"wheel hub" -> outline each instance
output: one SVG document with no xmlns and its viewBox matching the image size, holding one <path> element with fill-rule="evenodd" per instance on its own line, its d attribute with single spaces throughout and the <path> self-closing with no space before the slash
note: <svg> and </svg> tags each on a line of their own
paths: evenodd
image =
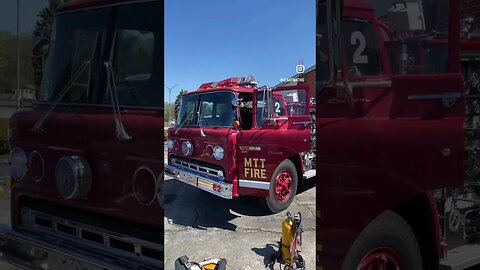
<svg viewBox="0 0 480 270">
<path fill-rule="evenodd" d="M 285 201 L 290 197 L 292 190 L 293 183 L 293 179 L 289 171 L 281 171 L 277 176 L 275 182 L 275 195 L 277 199 L 281 202 Z"/>
<path fill-rule="evenodd" d="M 400 262 L 401 261 L 399 255 L 393 250 L 389 248 L 383 247 L 385 248 L 378 248 L 372 251 L 365 256 L 362 260 L 356 270 L 403 270 L 403 267 L 401 267 Z"/>
</svg>

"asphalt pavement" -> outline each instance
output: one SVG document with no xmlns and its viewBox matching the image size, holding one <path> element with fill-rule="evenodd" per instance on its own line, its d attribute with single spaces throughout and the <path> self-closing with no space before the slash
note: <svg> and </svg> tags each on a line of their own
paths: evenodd
<svg viewBox="0 0 480 270">
<path fill-rule="evenodd" d="M 208 257 L 216 258 L 223 257 L 227 259 L 229 269 L 233 270 L 242 269 L 271 269 L 266 267 L 272 255 L 278 250 L 281 233 L 281 224 L 286 216 L 286 211 L 293 213 L 302 212 L 304 235 L 301 255 L 306 259 L 307 269 L 315 269 L 315 179 L 309 180 L 299 192 L 289 209 L 278 214 L 268 214 L 258 204 L 259 198 L 249 197 L 242 197 L 232 200 L 227 200 L 172 179 L 167 178 L 164 184 L 165 198 L 165 267 L 170 270 L 177 258 L 186 255 L 193 261 L 199 262 Z"/>
</svg>

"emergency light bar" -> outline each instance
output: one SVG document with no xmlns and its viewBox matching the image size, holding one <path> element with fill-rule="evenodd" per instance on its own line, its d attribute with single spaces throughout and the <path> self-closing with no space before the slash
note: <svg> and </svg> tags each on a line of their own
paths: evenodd
<svg viewBox="0 0 480 270">
<path fill-rule="evenodd" d="M 210 82 L 202 84 L 197 90 L 198 91 L 215 88 L 230 87 L 254 87 L 259 83 L 255 81 L 255 80 L 254 76 L 250 75 L 249 75 L 245 77 L 233 77 L 217 82 Z"/>
</svg>

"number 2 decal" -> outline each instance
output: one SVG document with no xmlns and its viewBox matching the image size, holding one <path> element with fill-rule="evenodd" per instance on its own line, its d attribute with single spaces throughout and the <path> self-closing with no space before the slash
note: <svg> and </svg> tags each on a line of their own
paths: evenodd
<svg viewBox="0 0 480 270">
<path fill-rule="evenodd" d="M 351 45 L 358 45 L 358 47 L 355 51 L 353 57 L 353 63 L 356 64 L 368 64 L 368 56 L 363 54 L 366 48 L 366 39 L 363 33 L 359 31 L 354 31 L 351 36 Z"/>
<path fill-rule="evenodd" d="M 280 103 L 279 102 L 275 102 L 275 113 L 277 114 L 281 113 L 280 107 Z"/>
</svg>

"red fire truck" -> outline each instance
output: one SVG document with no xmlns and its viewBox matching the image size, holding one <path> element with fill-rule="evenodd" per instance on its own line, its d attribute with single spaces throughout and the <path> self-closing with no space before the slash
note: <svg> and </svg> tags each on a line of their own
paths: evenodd
<svg viewBox="0 0 480 270">
<path fill-rule="evenodd" d="M 474 18 L 461 18 L 461 1 L 437 0 L 389 1 L 329 1 L 319 1 L 317 19 L 317 69 L 318 78 L 317 109 L 317 169 L 318 173 L 317 202 L 317 259 L 321 269 L 329 270 L 400 269 L 466 269 L 480 264 L 480 179 L 478 158 L 479 142 L 480 97 L 478 76 L 480 55 L 480 42 L 471 40 L 477 36 Z"/>
<path fill-rule="evenodd" d="M 57 10 L 52 29 L 51 39 L 40 42 L 41 46 L 49 45 L 38 102 L 32 108 L 19 111 L 11 117 L 9 129 L 9 138 L 11 146 L 11 226 L 0 226 L 0 259 L 26 269 L 163 269 L 163 213 L 158 196 L 163 177 L 163 113 L 161 107 L 163 103 L 162 78 L 163 24 L 157 20 L 163 9 L 163 2 L 157 1 L 69 0 Z"/>
<path fill-rule="evenodd" d="M 311 178 L 315 176 L 314 160 L 315 156 L 312 150 L 312 124 L 311 111 L 313 104 L 309 97 L 308 86 L 304 85 L 273 88 L 267 87 L 259 87 L 252 76 L 238 78 L 231 78 L 218 82 L 211 82 L 201 85 L 197 90 L 183 95 L 176 125 L 168 130 L 168 164 L 165 164 L 165 171 L 170 173 L 174 178 L 203 190 L 227 199 L 231 199 L 243 195 L 251 195 L 265 198 L 265 206 L 272 212 L 280 212 L 290 205 L 302 180 Z"/>
</svg>

